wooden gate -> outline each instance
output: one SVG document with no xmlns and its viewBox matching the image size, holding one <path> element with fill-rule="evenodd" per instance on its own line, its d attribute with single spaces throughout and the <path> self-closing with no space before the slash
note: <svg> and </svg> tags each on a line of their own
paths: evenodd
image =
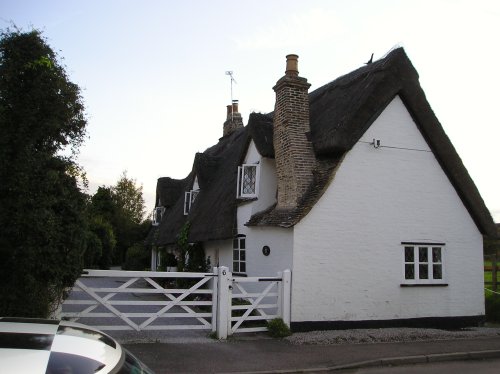
<svg viewBox="0 0 500 374">
<path fill-rule="evenodd" d="M 275 277 L 241 277 L 232 275 L 227 268 L 221 267 L 219 271 L 219 297 L 217 334 L 219 338 L 224 338 L 235 333 L 244 332 L 250 332 L 267 331 L 267 321 L 280 317 L 290 327 L 290 321 L 291 271 L 287 270 L 281 272 Z"/>
<path fill-rule="evenodd" d="M 64 301 L 61 317 L 88 324 L 102 330 L 162 330 L 199 329 L 216 330 L 215 324 L 217 309 L 217 290 L 216 273 L 155 272 L 88 270 L 76 282 L 68 299 Z M 122 284 L 117 288 L 116 283 Z"/>
<path fill-rule="evenodd" d="M 254 332 L 267 330 L 266 321 L 280 317 L 289 327 L 290 323 L 290 296 L 291 274 L 288 269 L 274 277 L 241 277 L 233 276 L 227 267 L 214 268 L 214 273 L 158 272 L 87 270 L 76 282 L 68 299 L 64 300 L 60 317 L 84 323 L 102 330 L 170 330 L 193 329 L 210 330 L 217 333 L 217 337 L 221 339 L 238 332 Z"/>
</svg>

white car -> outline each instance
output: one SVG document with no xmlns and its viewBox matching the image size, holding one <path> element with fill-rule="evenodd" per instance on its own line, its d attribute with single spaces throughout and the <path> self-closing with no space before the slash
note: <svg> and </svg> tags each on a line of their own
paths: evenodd
<svg viewBox="0 0 500 374">
<path fill-rule="evenodd" d="M 155 374 L 112 338 L 96 329 L 80 324 L 66 321 L 0 317 L 0 372 L 18 374 L 69 374 L 112 373 Z"/>
</svg>

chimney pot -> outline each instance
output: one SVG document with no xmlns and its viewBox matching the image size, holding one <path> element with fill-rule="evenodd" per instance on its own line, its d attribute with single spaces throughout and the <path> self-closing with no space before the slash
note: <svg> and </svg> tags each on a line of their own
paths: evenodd
<svg viewBox="0 0 500 374">
<path fill-rule="evenodd" d="M 298 55 L 292 54 L 290 54 L 286 56 L 287 61 L 286 62 L 286 69 L 285 74 L 288 76 L 298 76 Z"/>
<path fill-rule="evenodd" d="M 238 111 L 238 100 L 233 100 L 231 104 L 226 106 L 227 110 L 227 115 L 226 120 L 223 125 L 223 136 L 229 135 L 236 130 L 243 127 L 243 122 L 241 114 Z"/>
</svg>

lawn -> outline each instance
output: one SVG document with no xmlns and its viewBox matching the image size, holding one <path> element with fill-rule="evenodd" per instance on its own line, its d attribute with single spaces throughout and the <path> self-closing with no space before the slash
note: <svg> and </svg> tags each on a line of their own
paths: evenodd
<svg viewBox="0 0 500 374">
<path fill-rule="evenodd" d="M 486 318 L 488 322 L 500 322 L 500 295 L 485 290 L 485 298 Z M 484 274 L 484 278 L 485 288 L 491 289 L 492 283 L 492 275 L 491 268 L 492 264 L 491 261 L 485 261 L 484 263 L 485 269 Z M 497 283 L 500 287 L 500 269 L 497 268 L 497 279 Z M 500 264 L 496 264 L 498 268 Z M 498 288 L 496 292 L 499 292 Z"/>
<path fill-rule="evenodd" d="M 491 269 L 490 271 L 492 265 L 491 261 L 484 261 L 484 265 L 485 269 L 484 274 L 484 278 L 485 286 L 491 286 L 492 280 L 492 274 Z M 497 284 L 500 285 L 500 269 L 498 269 L 499 266 L 500 268 L 500 264 L 497 264 L 497 280 Z"/>
</svg>

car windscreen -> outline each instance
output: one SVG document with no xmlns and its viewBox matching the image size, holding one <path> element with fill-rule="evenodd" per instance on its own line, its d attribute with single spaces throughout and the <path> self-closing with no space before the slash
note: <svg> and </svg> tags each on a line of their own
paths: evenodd
<svg viewBox="0 0 500 374">
<path fill-rule="evenodd" d="M 154 372 L 141 362 L 134 356 L 131 353 L 124 349 L 125 357 L 123 361 L 122 366 L 118 369 L 117 374 L 154 374 Z"/>
</svg>

